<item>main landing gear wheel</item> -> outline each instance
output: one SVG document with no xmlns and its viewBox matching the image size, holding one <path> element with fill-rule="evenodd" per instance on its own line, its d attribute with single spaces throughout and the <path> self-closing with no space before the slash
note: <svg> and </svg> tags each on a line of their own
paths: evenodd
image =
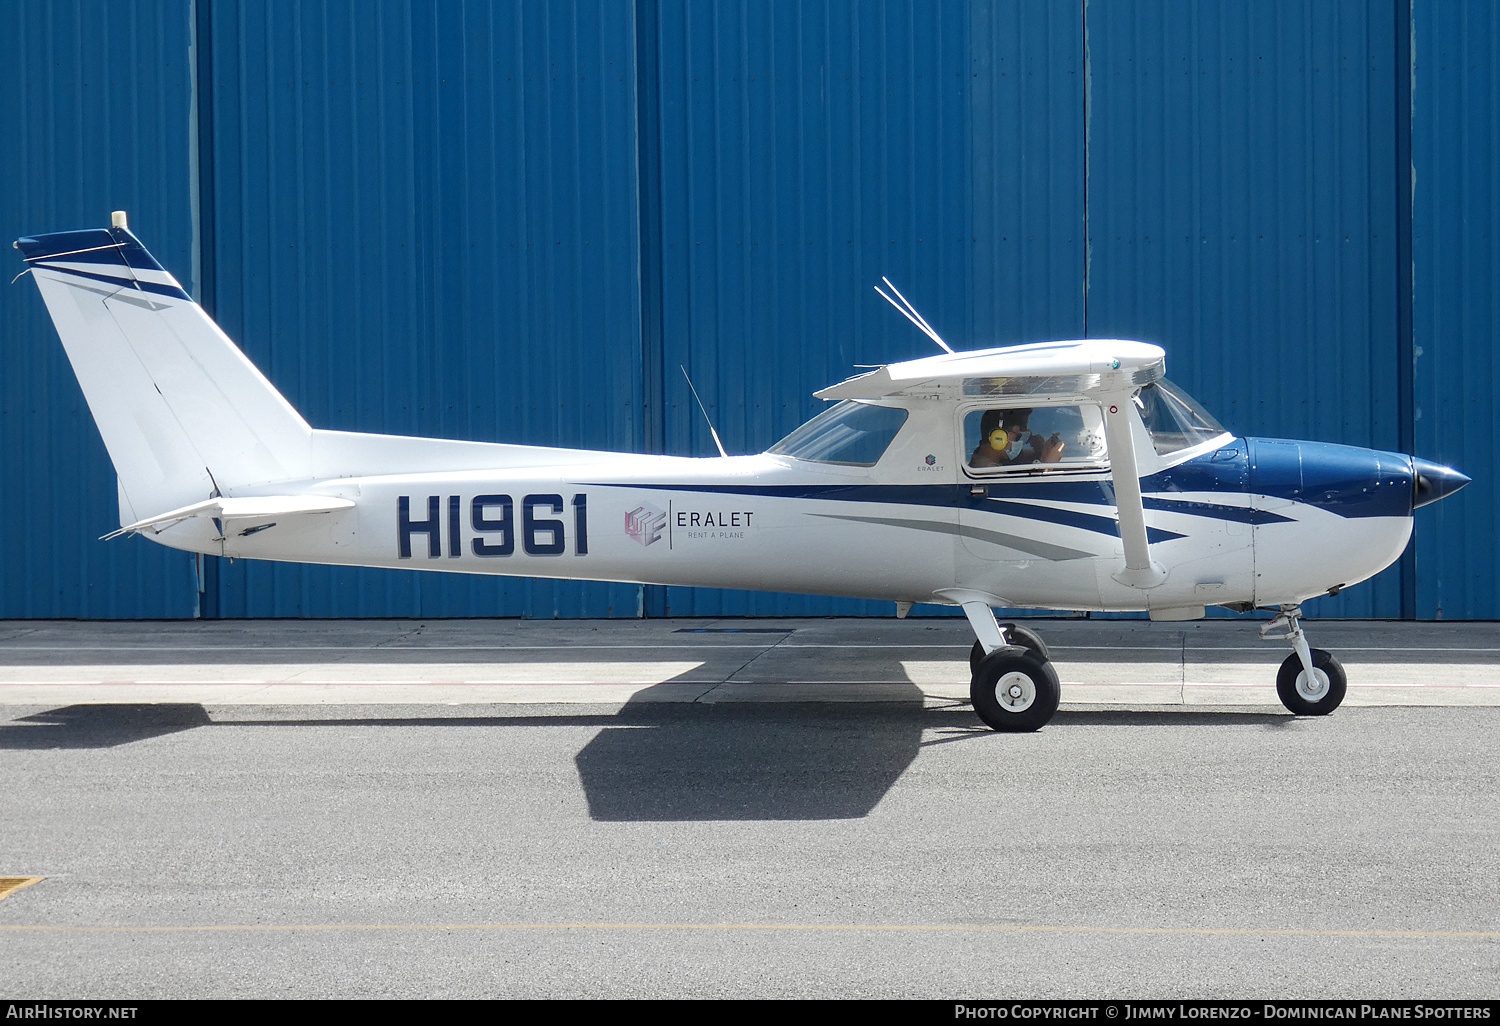
<svg viewBox="0 0 1500 1026">
<path fill-rule="evenodd" d="M 999 623 L 1010 645 L 1024 648 L 1034 653 L 1044 662 L 1050 661 L 1049 650 L 1039 634 L 1028 628 L 1011 623 Z M 971 673 L 977 669 L 985 654 L 982 642 L 976 641 L 971 651 L 970 658 Z"/>
<path fill-rule="evenodd" d="M 1039 658 L 1035 653 L 1018 645 L 1009 645 L 991 652 L 980 661 L 971 678 L 971 701 L 977 715 L 992 729 L 1003 732 L 1028 732 L 1037 730 L 1046 724 L 1057 710 L 1060 699 L 1060 682 L 1050 662 Z"/>
<path fill-rule="evenodd" d="M 1300 716 L 1324 716 L 1339 707 L 1346 694 L 1347 680 L 1345 672 L 1339 660 L 1325 649 L 1311 649 L 1314 672 L 1310 679 L 1299 657 L 1295 652 L 1282 663 L 1277 676 L 1277 692 L 1282 703 L 1293 713 Z"/>
</svg>

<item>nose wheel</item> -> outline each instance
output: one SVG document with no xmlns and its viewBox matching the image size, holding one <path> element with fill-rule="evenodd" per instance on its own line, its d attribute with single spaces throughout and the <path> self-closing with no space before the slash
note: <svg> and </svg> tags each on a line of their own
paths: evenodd
<svg viewBox="0 0 1500 1026">
<path fill-rule="evenodd" d="M 1323 649 L 1310 649 L 1314 670 L 1310 676 L 1295 652 L 1282 663 L 1277 676 L 1277 692 L 1282 703 L 1294 714 L 1304 716 L 1325 716 L 1340 705 L 1346 695 L 1347 681 L 1344 669 L 1335 656 Z"/>
<path fill-rule="evenodd" d="M 1284 706 L 1297 716 L 1324 716 L 1338 708 L 1346 696 L 1347 678 L 1339 659 L 1326 650 L 1310 648 L 1300 627 L 1300 609 L 1288 606 L 1259 633 L 1264 640 L 1287 640 L 1295 651 L 1282 662 L 1277 675 L 1277 694 Z"/>
</svg>

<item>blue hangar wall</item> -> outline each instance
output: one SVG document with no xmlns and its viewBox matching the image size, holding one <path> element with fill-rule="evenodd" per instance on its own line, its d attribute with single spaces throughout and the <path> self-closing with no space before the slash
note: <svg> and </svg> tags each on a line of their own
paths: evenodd
<svg viewBox="0 0 1500 1026">
<path fill-rule="evenodd" d="M 334 428 L 693 454 L 713 451 L 677 366 L 691 371 L 730 450 L 759 451 L 815 411 L 811 392 L 862 365 L 925 355 L 931 347 L 870 290 L 882 273 L 893 278 L 950 340 L 973 346 L 1081 336 L 1146 338 L 1168 347 L 1170 373 L 1239 433 L 1304 437 L 1415 452 L 1465 469 L 1476 483 L 1421 515 L 1406 559 L 1372 582 L 1311 606 L 1321 616 L 1493 618 L 1500 614 L 1495 530 L 1497 163 L 1500 20 L 1485 2 L 1039 2 L 598 0 L 422 3 L 22 0 L 0 14 L 7 97 L 0 126 L 10 151 L 0 203 L 0 236 L 99 225 L 116 208 L 313 424 Z M 116 524 L 114 474 L 38 298 L 24 279 L 0 298 L 0 617 L 889 614 L 889 604 L 777 595 L 203 561 L 138 540 L 94 541 Z"/>
</svg>

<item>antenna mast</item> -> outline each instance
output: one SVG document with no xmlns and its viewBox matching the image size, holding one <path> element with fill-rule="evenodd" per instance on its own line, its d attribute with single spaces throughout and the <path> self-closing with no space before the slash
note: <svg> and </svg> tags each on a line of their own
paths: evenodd
<svg viewBox="0 0 1500 1026">
<path fill-rule="evenodd" d="M 887 278 L 883 276 L 882 280 L 885 284 L 900 299 L 899 303 L 878 286 L 874 287 L 876 291 L 941 348 L 949 354 L 955 353 L 938 335 L 924 319 Z"/>
<path fill-rule="evenodd" d="M 705 419 L 720 456 L 724 457 L 728 456 L 717 432 L 684 366 L 680 364 L 679 366 Z"/>
</svg>

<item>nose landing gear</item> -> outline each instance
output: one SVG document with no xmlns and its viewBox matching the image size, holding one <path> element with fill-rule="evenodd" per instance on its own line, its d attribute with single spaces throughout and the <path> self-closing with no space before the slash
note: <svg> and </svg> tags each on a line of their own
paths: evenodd
<svg viewBox="0 0 1500 1026">
<path fill-rule="evenodd" d="M 1265 640 L 1286 640 L 1293 647 L 1294 653 L 1282 662 L 1277 675 L 1277 693 L 1284 706 L 1298 716 L 1321 716 L 1332 712 L 1343 702 L 1347 688 L 1346 674 L 1339 660 L 1326 650 L 1310 648 L 1300 627 L 1300 606 L 1282 606 L 1278 616 L 1261 629 L 1260 637 Z"/>
</svg>

